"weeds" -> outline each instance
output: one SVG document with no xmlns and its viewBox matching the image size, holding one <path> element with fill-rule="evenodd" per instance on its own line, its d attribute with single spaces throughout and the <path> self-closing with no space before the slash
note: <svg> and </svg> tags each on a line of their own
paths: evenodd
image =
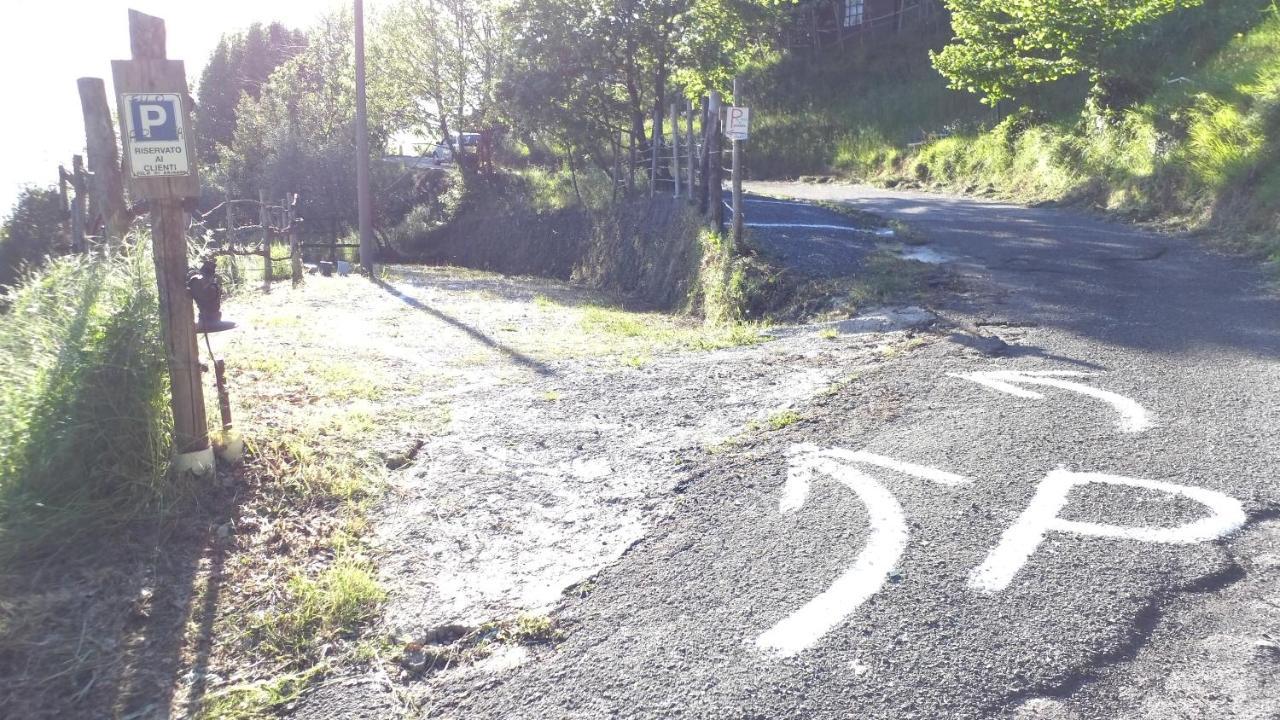
<svg viewBox="0 0 1280 720">
<path fill-rule="evenodd" d="M 350 635 L 374 618 L 385 597 L 385 592 L 374 577 L 371 562 L 355 556 L 344 556 L 337 559 L 314 578 L 296 574 L 285 584 L 285 600 L 255 623 L 249 633 L 261 644 L 260 651 L 272 654 L 296 666 L 320 661 L 319 649 L 332 641 Z"/>
<path fill-rule="evenodd" d="M 797 412 L 793 410 L 786 410 L 774 414 L 769 417 L 768 422 L 769 428 L 774 431 L 780 430 L 790 426 L 802 420 L 802 416 Z"/>
<path fill-rule="evenodd" d="M 208 697 L 198 716 L 202 720 L 265 720 L 278 716 L 275 711 L 296 700 L 306 688 L 322 676 L 327 669 L 321 665 L 301 672 L 285 674 L 260 682 L 234 685 Z"/>
<path fill-rule="evenodd" d="M 160 339 L 154 280 L 149 253 L 139 251 L 130 256 L 105 259 L 71 256 L 55 259 L 11 292 L 9 318 L 0 325 L 0 561 L 50 552 L 146 516 L 163 517 L 185 491 L 182 483 L 167 482 L 168 438 L 167 378 Z"/>
</svg>

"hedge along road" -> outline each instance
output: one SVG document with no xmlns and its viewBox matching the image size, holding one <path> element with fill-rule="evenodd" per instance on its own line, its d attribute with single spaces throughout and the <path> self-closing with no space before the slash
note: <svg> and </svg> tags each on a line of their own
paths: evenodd
<svg viewBox="0 0 1280 720">
<path fill-rule="evenodd" d="M 1128 699 L 1092 688 L 1145 656 L 1144 644 L 1193 593 L 1202 606 L 1262 577 L 1257 604 L 1279 630 L 1280 544 L 1244 540 L 1268 529 L 1280 502 L 1280 302 L 1264 291 L 1264 278 L 1242 261 L 1208 254 L 1186 239 L 1155 235 L 1068 212 L 856 187 L 756 184 L 753 192 L 856 201 L 857 207 L 913 222 L 953 264 L 967 288 L 945 313 L 1000 334 L 1011 346 L 997 358 L 975 351 L 963 335 L 929 344 L 808 409 L 805 421 L 702 459 L 671 518 L 595 579 L 594 590 L 560 608 L 565 641 L 511 672 L 451 679 L 426 703 L 425 715 L 446 717 L 1053 718 L 1141 716 L 1142 703 L 1171 688 L 1152 687 Z M 1275 717 L 1277 658 L 1243 653 L 1229 672 L 1263 689 L 1230 709 L 1240 717 Z M 1224 699 L 1211 693 L 1171 703 L 1187 717 L 1224 717 Z M 1163 651 L 1176 654 L 1194 646 L 1196 628 L 1187 628 Z M 1230 628 L 1244 644 L 1267 627 Z M 1217 657 L 1187 671 L 1206 674 L 1225 661 Z"/>
</svg>

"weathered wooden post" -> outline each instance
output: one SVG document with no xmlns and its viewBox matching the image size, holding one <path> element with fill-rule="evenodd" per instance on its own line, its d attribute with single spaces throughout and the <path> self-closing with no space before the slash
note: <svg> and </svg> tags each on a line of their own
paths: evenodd
<svg viewBox="0 0 1280 720">
<path fill-rule="evenodd" d="M 263 264 L 263 292 L 268 294 L 271 290 L 272 276 L 273 269 L 272 264 L 271 235 L 269 231 L 270 218 L 265 191 L 259 190 L 259 236 L 261 243 Z"/>
<path fill-rule="evenodd" d="M 651 155 L 650 162 L 650 198 L 653 198 L 656 192 L 659 148 L 662 141 L 662 137 L 660 130 L 662 123 L 662 109 L 661 98 L 655 105 L 651 135 L 650 150 Z"/>
<path fill-rule="evenodd" d="M 708 199 L 713 227 L 719 232 L 723 231 L 724 217 L 724 206 L 722 188 L 723 161 L 721 149 L 721 94 L 717 91 L 713 91 L 710 96 L 708 117 L 710 121 L 707 136 L 709 162 Z"/>
<path fill-rule="evenodd" d="M 698 198 L 700 214 L 706 215 L 710 211 L 709 200 L 710 156 L 710 144 L 709 140 L 710 126 L 710 107 L 709 100 L 705 95 L 701 100 L 701 128 L 703 135 L 700 160 L 701 164 Z"/>
<path fill-rule="evenodd" d="M 69 236 L 70 248 L 71 252 L 89 252 L 85 229 L 87 182 L 84 171 L 82 155 L 73 155 L 72 171 L 69 175 L 60 167 L 61 179 L 70 185 L 75 194 L 70 203 Z"/>
<path fill-rule="evenodd" d="M 301 284 L 303 279 L 303 271 L 301 251 L 299 243 L 299 235 L 295 223 L 297 193 L 287 194 L 283 202 L 285 210 L 285 225 L 288 235 L 291 260 L 291 276 L 292 284 L 295 288 Z"/>
<path fill-rule="evenodd" d="M 622 179 L 621 167 L 622 135 L 621 130 L 616 137 L 611 141 L 613 158 L 612 190 L 611 197 L 611 202 L 616 203 L 618 198 L 619 188 Z"/>
<path fill-rule="evenodd" d="M 637 141 L 633 132 L 628 135 L 628 153 L 629 157 L 628 168 L 626 179 L 627 184 L 626 189 L 629 197 L 634 191 L 635 179 L 635 170 L 637 163 L 637 149 L 636 145 Z"/>
<path fill-rule="evenodd" d="M 71 220 L 70 210 L 68 204 L 68 174 L 64 166 L 60 164 L 58 168 L 58 193 L 60 224 L 60 234 L 65 240 L 68 251 L 73 251 L 70 226 Z"/>
<path fill-rule="evenodd" d="M 672 164 L 673 186 L 673 196 L 676 200 L 680 197 L 681 191 L 680 150 L 680 133 L 678 109 L 678 103 L 672 102 L 670 108 L 672 135 L 673 160 Z"/>
<path fill-rule="evenodd" d="M 748 136 L 749 120 L 749 110 L 744 106 L 742 94 L 743 85 L 738 78 L 734 78 L 733 97 L 734 105 L 728 108 L 728 119 L 726 133 L 732 142 L 732 233 L 732 248 L 738 248 L 742 242 L 744 233 L 744 209 L 742 184 L 744 171 L 742 154 L 743 150 L 742 146 Z"/>
<path fill-rule="evenodd" d="M 687 134 L 686 135 L 687 145 L 688 173 L 687 186 L 690 203 L 696 202 L 695 195 L 695 168 L 696 146 L 694 132 L 693 106 L 691 102 L 685 101 Z"/>
<path fill-rule="evenodd" d="M 129 219 L 125 200 L 116 140 L 104 83 L 100 78 L 84 77 L 77 80 L 85 127 L 88 168 L 90 174 L 89 216 L 95 224 L 100 222 L 104 230 L 106 248 L 110 249 L 113 243 L 122 243 L 128 229 Z"/>
<path fill-rule="evenodd" d="M 166 59 L 164 20 L 129 10 L 132 60 L 111 62 L 125 154 L 125 180 L 132 200 L 150 202 L 154 259 L 159 289 L 160 318 L 171 383 L 171 404 L 174 426 L 174 471 L 203 475 L 212 471 L 214 460 L 209 441 L 192 303 L 187 288 L 188 264 L 184 199 L 198 197 L 199 189 L 185 69 L 181 61 Z"/>
</svg>

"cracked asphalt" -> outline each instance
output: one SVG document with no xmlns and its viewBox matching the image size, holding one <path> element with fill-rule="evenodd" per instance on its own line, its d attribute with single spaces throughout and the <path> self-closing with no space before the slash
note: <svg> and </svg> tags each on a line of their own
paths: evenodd
<svg viewBox="0 0 1280 720">
<path fill-rule="evenodd" d="M 1011 346 L 997 357 L 978 352 L 963 334 L 939 338 L 868 370 L 857 381 L 798 408 L 800 420 L 774 431 L 754 433 L 724 452 L 691 451 L 691 469 L 670 512 L 639 542 L 554 612 L 565 639 L 534 651 L 515 669 L 439 676 L 422 696 L 421 716 L 460 718 L 1060 718 L 1280 718 L 1280 564 L 1280 532 L 1270 520 L 1280 512 L 1280 303 L 1250 263 L 1209 253 L 1190 239 L 1161 235 L 1067 211 L 850 186 L 754 183 L 752 193 L 854 202 L 857 208 L 912 223 L 962 279 L 966 290 L 940 311 L 946 319 L 997 334 Z M 817 638 L 786 658 L 762 649 L 756 639 L 832 587 L 852 574 L 868 598 L 850 609 L 847 594 L 818 609 L 836 617 Z M 1037 544 L 1007 531 L 1045 505 L 1037 492 L 1053 472 L 1100 474 L 1117 482 L 1080 482 L 1045 516 L 1060 524 Z M 797 448 L 870 452 L 896 469 L 831 461 L 809 479 L 809 490 L 796 507 Z M 1093 395 L 1059 387 L 1021 385 L 1021 395 L 956 375 L 1010 371 L 1047 374 L 1095 389 Z M 970 577 L 1005 540 L 1025 557 L 1002 588 L 976 588 Z M 1242 510 L 1244 526 L 1205 540 L 1178 534 L 1220 512 L 1205 499 Z M 1116 396 L 1144 409 L 1150 426 L 1122 432 Z M 1191 497 L 1168 489 L 1194 487 Z"/>
</svg>

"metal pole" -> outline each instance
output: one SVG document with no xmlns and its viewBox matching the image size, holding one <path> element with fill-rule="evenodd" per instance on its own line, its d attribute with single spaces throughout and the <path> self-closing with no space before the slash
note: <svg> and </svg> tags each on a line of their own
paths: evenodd
<svg viewBox="0 0 1280 720">
<path fill-rule="evenodd" d="M 374 252 L 370 187 L 369 146 L 367 110 L 364 36 L 363 0 L 354 0 L 356 84 L 356 156 L 360 263 L 370 278 L 374 277 Z"/>
</svg>

